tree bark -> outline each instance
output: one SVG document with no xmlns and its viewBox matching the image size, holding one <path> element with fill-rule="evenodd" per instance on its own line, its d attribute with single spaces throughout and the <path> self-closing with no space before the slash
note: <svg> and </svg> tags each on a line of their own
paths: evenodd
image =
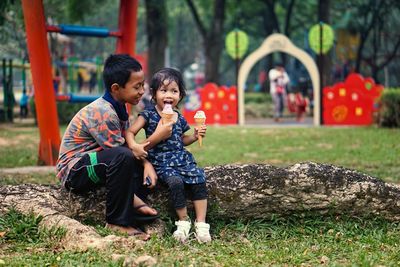
<svg viewBox="0 0 400 267">
<path fill-rule="evenodd" d="M 219 80 L 219 69 L 220 57 L 222 52 L 223 46 L 223 29 L 225 14 L 225 0 L 215 0 L 213 8 L 213 16 L 211 19 L 210 27 L 207 29 L 204 24 L 201 20 L 198 12 L 192 0 L 185 0 L 192 14 L 198 29 L 202 37 L 204 45 L 205 63 L 205 83 L 213 82 L 218 84 Z"/>
<path fill-rule="evenodd" d="M 150 79 L 153 75 L 153 74 L 165 66 L 165 50 L 169 41 L 167 36 L 168 32 L 168 21 L 167 16 L 166 5 L 165 1 L 149 0 L 145 0 L 146 8 L 146 20 L 147 38 L 149 50 L 148 53 L 148 73 L 145 75 Z"/>
<path fill-rule="evenodd" d="M 243 219 L 270 218 L 277 215 L 306 214 L 344 214 L 352 216 L 380 216 L 392 221 L 400 221 L 400 186 L 386 183 L 379 179 L 346 168 L 309 162 L 296 164 L 285 168 L 280 168 L 268 165 L 255 164 L 245 165 L 228 165 L 205 168 L 209 193 L 209 200 L 210 212 L 222 218 L 239 218 Z M 104 222 L 105 198 L 105 189 L 101 188 L 84 196 L 80 196 L 61 190 L 59 186 L 25 184 L 14 186 L 8 185 L 0 187 L 1 213 L 13 206 L 18 210 L 24 213 L 32 211 L 45 217 L 50 221 L 50 225 L 61 225 L 69 229 L 71 225 L 75 227 L 70 233 L 72 245 L 77 240 L 75 236 L 87 235 L 92 240 L 97 238 L 94 231 L 78 222 L 88 219 Z M 167 190 L 159 186 L 149 197 L 148 202 L 164 214 L 169 210 Z M 91 241 L 87 244 L 98 242 Z"/>
</svg>

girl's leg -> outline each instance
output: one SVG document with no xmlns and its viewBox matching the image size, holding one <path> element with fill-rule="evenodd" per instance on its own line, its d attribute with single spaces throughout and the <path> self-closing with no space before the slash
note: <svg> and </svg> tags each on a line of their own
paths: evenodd
<svg viewBox="0 0 400 267">
<path fill-rule="evenodd" d="M 193 203 L 196 215 L 196 221 L 199 222 L 204 222 L 206 221 L 207 205 L 207 199 L 202 199 L 204 200 L 194 200 Z"/>
<path fill-rule="evenodd" d="M 169 190 L 170 200 L 176 211 L 179 220 L 187 220 L 188 218 L 186 203 L 186 199 L 185 190 L 184 184 L 181 178 L 173 176 L 174 177 L 170 177 L 165 181 L 167 185 Z"/>
<path fill-rule="evenodd" d="M 174 231 L 173 236 L 175 239 L 181 242 L 186 242 L 188 239 L 191 226 L 191 223 L 187 213 L 186 200 L 185 187 L 183 182 L 181 178 L 177 177 L 168 177 L 165 182 L 168 186 L 170 195 L 170 199 L 176 211 L 179 220 L 174 223 L 178 228 Z"/>
<path fill-rule="evenodd" d="M 190 220 L 187 212 L 187 208 L 186 207 L 182 208 L 176 209 L 176 212 L 179 220 L 181 221 Z"/>
<path fill-rule="evenodd" d="M 196 184 L 186 185 L 187 188 L 190 194 L 190 198 L 193 202 L 194 207 L 196 215 L 196 221 L 199 222 L 205 222 L 206 220 L 207 206 L 207 201 L 208 195 L 207 188 L 205 183 L 200 183 L 202 184 Z"/>
<path fill-rule="evenodd" d="M 206 243 L 211 241 L 211 236 L 209 232 L 210 228 L 210 225 L 206 223 L 207 203 L 207 199 L 208 195 L 206 186 L 205 182 L 201 184 L 190 185 L 190 189 L 191 196 L 196 214 L 195 231 L 197 240 L 201 243 Z"/>
</svg>

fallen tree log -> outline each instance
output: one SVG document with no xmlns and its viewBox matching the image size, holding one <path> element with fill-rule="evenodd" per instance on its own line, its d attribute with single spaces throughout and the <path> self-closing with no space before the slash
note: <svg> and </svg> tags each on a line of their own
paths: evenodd
<svg viewBox="0 0 400 267">
<path fill-rule="evenodd" d="M 211 211 L 221 217 L 246 219 L 261 218 L 269 218 L 274 215 L 282 215 L 311 213 L 322 214 L 330 213 L 345 214 L 352 216 L 379 216 L 394 221 L 400 221 L 400 186 L 383 182 L 384 181 L 356 171 L 331 165 L 308 162 L 296 164 L 285 168 L 259 164 L 218 166 L 205 168 Z M 89 218 L 100 222 L 104 220 L 105 200 L 105 192 L 104 188 L 88 194 L 84 196 L 80 196 L 61 190 L 59 186 L 26 184 L 13 186 L 0 186 L 1 212 L 13 206 L 23 212 L 33 211 L 60 225 L 68 226 L 75 223 L 66 220 L 76 220 L 81 221 Z M 163 212 L 168 210 L 166 189 L 159 186 L 149 197 L 149 202 Z M 87 234 L 89 230 L 77 223 L 76 228 L 72 231 L 73 235 Z M 93 233 L 89 232 L 88 236 L 93 237 Z"/>
</svg>

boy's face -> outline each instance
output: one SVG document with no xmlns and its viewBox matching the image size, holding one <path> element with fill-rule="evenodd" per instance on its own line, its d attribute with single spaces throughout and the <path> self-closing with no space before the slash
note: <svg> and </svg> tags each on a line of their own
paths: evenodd
<svg viewBox="0 0 400 267">
<path fill-rule="evenodd" d="M 139 102 L 141 98 L 144 93 L 144 80 L 145 82 L 143 70 L 138 72 L 132 72 L 128 81 L 125 85 L 124 87 L 118 86 L 118 84 L 116 90 L 112 89 L 112 90 L 117 101 L 124 103 L 128 103 L 132 105 L 137 105 Z"/>
</svg>

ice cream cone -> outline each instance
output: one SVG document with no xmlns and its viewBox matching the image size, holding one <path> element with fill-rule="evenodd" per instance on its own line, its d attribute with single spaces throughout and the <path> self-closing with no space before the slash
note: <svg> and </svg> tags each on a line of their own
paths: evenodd
<svg viewBox="0 0 400 267">
<path fill-rule="evenodd" d="M 173 115 L 175 114 L 171 114 L 163 113 L 163 111 L 161 115 L 163 122 L 163 124 L 165 124 L 173 121 Z"/>
<path fill-rule="evenodd" d="M 195 121 L 197 127 L 204 125 L 206 120 L 206 117 L 203 111 L 197 111 L 194 117 L 194 121 Z M 198 141 L 200 148 L 202 145 L 202 136 L 198 135 Z"/>
<path fill-rule="evenodd" d="M 163 123 L 164 124 L 168 123 L 173 121 L 174 117 L 174 112 L 171 105 L 170 104 L 166 104 L 164 107 L 164 108 L 161 113 L 161 115 Z"/>
</svg>

